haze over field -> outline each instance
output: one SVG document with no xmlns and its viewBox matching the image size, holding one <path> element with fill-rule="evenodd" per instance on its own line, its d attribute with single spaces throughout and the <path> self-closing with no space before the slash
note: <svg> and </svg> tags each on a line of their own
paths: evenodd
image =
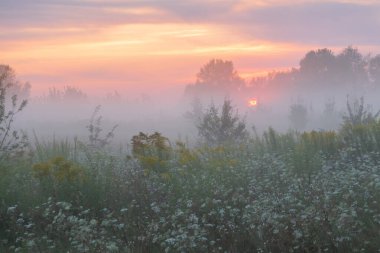
<svg viewBox="0 0 380 253">
<path fill-rule="evenodd" d="M 375 75 L 369 70 L 371 60 L 380 52 L 379 39 L 376 32 L 380 27 L 380 5 L 378 1 L 345 1 L 341 0 L 323 1 L 245 1 L 212 0 L 164 1 L 107 1 L 89 0 L 17 1 L 3 0 L 0 4 L 0 31 L 1 63 L 11 66 L 16 72 L 17 79 L 31 84 L 28 107 L 24 111 L 18 126 L 45 135 L 76 135 L 86 131 L 85 124 L 95 107 L 100 104 L 104 107 L 101 112 L 109 124 L 120 124 L 122 133 L 128 138 L 139 131 L 160 131 L 171 137 L 195 135 L 194 122 L 183 116 L 191 110 L 193 99 L 202 97 L 203 108 L 223 97 L 230 97 L 242 116 L 246 117 L 249 126 L 255 125 L 260 131 L 270 126 L 285 131 L 293 126 L 288 117 L 291 104 L 300 103 L 309 108 L 307 129 L 325 129 L 326 125 L 321 122 L 320 117 L 327 102 L 333 102 L 338 113 L 345 109 L 346 96 L 356 97 L 365 96 L 369 104 L 375 102 L 377 94 L 372 88 L 377 87 Z M 199 82 L 208 84 L 207 80 L 199 80 L 199 72 L 213 59 L 221 59 L 221 68 L 217 67 L 212 71 L 221 75 L 226 71 L 241 81 L 232 82 L 233 89 L 222 87 L 228 85 L 221 79 L 217 94 L 210 88 L 190 88 Z M 329 68 L 324 77 L 317 77 L 324 68 Z M 358 64 L 359 70 L 352 68 L 347 68 L 348 64 Z M 251 99 L 257 100 L 254 108 L 248 104 Z M 234 64 L 230 67 L 223 68 L 223 62 Z M 317 56 L 306 54 L 313 49 Z M 336 121 L 327 128 L 340 125 Z M 317 51 L 327 47 L 329 52 Z M 361 70 L 367 77 L 359 76 Z"/>
<path fill-rule="evenodd" d="M 230 253 L 380 252 L 380 35 L 380 1 L 372 0 L 0 0 L 0 252 L 101 252 L 109 253 L 191 252 Z"/>
</svg>

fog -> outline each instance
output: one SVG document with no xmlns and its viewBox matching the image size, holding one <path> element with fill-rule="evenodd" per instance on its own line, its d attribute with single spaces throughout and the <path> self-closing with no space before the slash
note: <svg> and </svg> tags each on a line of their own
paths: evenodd
<svg viewBox="0 0 380 253">
<path fill-rule="evenodd" d="M 36 0 L 0 0 L 0 252 L 208 252 L 212 253 L 235 252 L 380 252 L 380 44 L 378 32 L 380 27 L 380 0 L 146 0 Z"/>
<path fill-rule="evenodd" d="M 198 138 L 197 124 L 212 103 L 220 109 L 224 100 L 231 100 L 234 110 L 245 123 L 249 133 L 261 133 L 270 127 L 281 132 L 292 130 L 302 131 L 317 130 L 335 130 L 340 127 L 343 115 L 347 112 L 347 102 L 353 104 L 363 97 L 366 110 L 375 113 L 380 107 L 378 99 L 380 83 L 380 56 L 365 56 L 356 48 L 348 47 L 335 54 L 329 49 L 313 50 L 305 54 L 299 65 L 287 71 L 275 72 L 248 80 L 242 79 L 231 61 L 214 59 L 201 66 L 199 71 L 195 70 L 194 82 L 186 85 L 180 84 L 175 88 L 167 88 L 153 92 L 148 90 L 140 94 L 122 94 L 117 91 L 111 91 L 102 97 L 88 96 L 86 92 L 74 86 L 52 87 L 44 94 L 37 97 L 31 97 L 26 90 L 31 88 L 18 82 L 16 92 L 20 97 L 28 100 L 28 106 L 17 115 L 14 126 L 25 131 L 32 140 L 36 136 L 41 139 L 58 138 L 77 138 L 86 140 L 88 133 L 87 125 L 96 107 L 100 106 L 97 116 L 102 116 L 101 126 L 104 134 L 116 124 L 114 143 L 118 145 L 127 145 L 132 137 L 140 132 L 150 133 L 159 132 L 172 140 L 183 140 L 190 144 L 195 144 Z M 304 115 L 292 115 L 292 105 L 304 111 Z M 250 100 L 255 100 L 254 105 L 250 104 Z"/>
</svg>

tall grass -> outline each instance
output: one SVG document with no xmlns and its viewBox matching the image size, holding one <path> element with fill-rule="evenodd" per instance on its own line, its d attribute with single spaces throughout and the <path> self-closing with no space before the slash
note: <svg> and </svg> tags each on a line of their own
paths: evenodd
<svg viewBox="0 0 380 253">
<path fill-rule="evenodd" d="M 0 216 L 0 251 L 5 252 L 240 252 L 377 252 L 380 248 L 380 129 L 380 122 L 375 120 L 367 124 L 351 124 L 347 122 L 338 132 L 291 132 L 282 134 L 270 129 L 262 136 L 257 135 L 243 144 L 235 144 L 212 147 L 202 146 L 191 148 L 180 142 L 174 145 L 153 142 L 162 138 L 156 134 L 140 139 L 143 149 L 136 149 L 135 154 L 125 153 L 116 156 L 105 149 L 96 149 L 78 141 L 41 141 L 37 137 L 31 155 L 0 164 L 10 169 L 2 170 Z"/>
<path fill-rule="evenodd" d="M 32 150 L 34 151 L 34 158 L 39 162 L 43 162 L 58 156 L 64 157 L 71 160 L 77 160 L 79 151 L 78 150 L 80 144 L 79 143 L 77 138 L 75 138 L 71 141 L 67 139 L 64 140 L 60 139 L 59 140 L 54 137 L 50 140 L 43 140 L 39 139 L 37 135 L 34 132 L 34 137 L 33 146 Z"/>
</svg>

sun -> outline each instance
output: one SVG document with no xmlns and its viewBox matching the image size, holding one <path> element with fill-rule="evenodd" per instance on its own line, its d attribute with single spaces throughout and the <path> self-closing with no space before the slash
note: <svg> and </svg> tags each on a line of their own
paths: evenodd
<svg viewBox="0 0 380 253">
<path fill-rule="evenodd" d="M 256 107 L 258 103 L 257 99 L 255 98 L 251 98 L 253 99 L 249 99 L 248 104 L 249 107 Z"/>
</svg>

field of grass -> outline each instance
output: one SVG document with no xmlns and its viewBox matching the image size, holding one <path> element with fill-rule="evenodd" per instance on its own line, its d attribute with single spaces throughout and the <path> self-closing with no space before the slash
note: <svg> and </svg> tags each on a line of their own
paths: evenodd
<svg viewBox="0 0 380 253">
<path fill-rule="evenodd" d="M 380 122 L 376 121 L 369 124 L 346 124 L 337 132 L 278 133 L 270 129 L 262 136 L 250 137 L 245 143 L 230 145 L 188 147 L 183 143 L 171 143 L 159 134 L 149 136 L 141 134 L 132 141 L 132 152 L 111 152 L 106 145 L 100 145 L 96 142 L 84 143 L 77 140 L 69 141 L 36 141 L 27 153 L 3 159 L 0 164 L 0 252 L 380 252 Z"/>
</svg>

